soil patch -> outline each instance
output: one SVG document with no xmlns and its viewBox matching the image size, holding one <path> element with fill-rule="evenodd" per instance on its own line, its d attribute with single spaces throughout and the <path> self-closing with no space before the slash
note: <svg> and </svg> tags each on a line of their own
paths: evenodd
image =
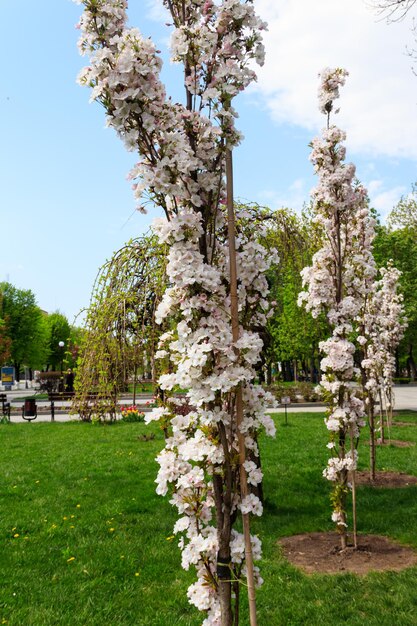
<svg viewBox="0 0 417 626">
<path fill-rule="evenodd" d="M 417 477 L 415 476 L 404 473 L 391 471 L 375 471 L 375 480 L 371 482 L 370 478 L 369 471 L 357 471 L 355 476 L 357 485 L 362 485 L 386 488 L 400 488 L 407 487 L 413 484 L 417 484 Z"/>
<path fill-rule="evenodd" d="M 404 440 L 386 439 L 382 444 L 380 439 L 376 440 L 376 446 L 388 447 L 391 446 L 395 447 L 404 448 L 414 447 L 416 445 L 415 442 L 405 441 Z M 367 441 L 363 444 L 370 446 L 369 441 Z"/>
<path fill-rule="evenodd" d="M 399 571 L 417 565 L 417 554 L 412 548 L 402 545 L 382 536 L 372 535 L 358 535 L 358 550 L 349 545 L 342 553 L 340 549 L 340 542 L 338 533 L 324 533 L 316 532 L 283 538 L 279 541 L 284 555 L 290 563 L 300 568 L 308 574 L 319 573 L 335 574 L 348 572 L 360 575 L 365 575 L 371 571 Z"/>
<path fill-rule="evenodd" d="M 379 440 L 377 440 L 377 445 L 380 446 L 386 447 L 387 446 L 391 446 L 391 445 L 395 447 L 404 448 L 414 447 L 416 445 L 415 442 L 406 441 L 400 440 L 388 439 L 383 442 L 383 443 Z"/>
</svg>

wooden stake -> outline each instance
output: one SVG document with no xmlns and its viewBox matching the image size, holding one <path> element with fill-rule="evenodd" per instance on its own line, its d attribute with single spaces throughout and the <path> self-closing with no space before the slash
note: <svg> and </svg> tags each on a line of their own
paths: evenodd
<svg viewBox="0 0 417 626">
<path fill-rule="evenodd" d="M 233 343 L 239 339 L 239 315 L 238 308 L 237 275 L 234 202 L 233 185 L 233 168 L 232 151 L 226 147 L 226 174 L 227 196 L 228 229 L 229 251 L 230 277 L 231 317 Z M 253 559 L 250 535 L 250 527 L 249 514 L 242 513 L 245 547 L 245 558 L 247 573 L 248 596 L 250 617 L 250 626 L 257 626 L 256 605 Z M 239 429 L 243 419 L 243 398 L 241 385 L 239 385 L 236 392 L 236 422 L 239 450 L 239 463 L 241 494 L 243 500 L 248 494 L 248 488 L 246 472 L 244 466 L 246 455 L 244 436 Z"/>
<path fill-rule="evenodd" d="M 352 492 L 352 503 L 353 525 L 353 539 L 354 547 L 356 550 L 358 546 L 357 537 L 357 512 L 356 489 L 356 468 L 351 472 Z M 353 428 L 351 428 L 350 436 L 351 444 L 351 450 L 352 460 L 354 459 L 355 447 L 354 445 Z"/>
</svg>

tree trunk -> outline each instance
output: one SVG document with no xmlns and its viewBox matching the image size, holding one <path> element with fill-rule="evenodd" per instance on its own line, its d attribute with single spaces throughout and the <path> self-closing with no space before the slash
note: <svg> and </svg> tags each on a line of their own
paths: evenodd
<svg viewBox="0 0 417 626">
<path fill-rule="evenodd" d="M 16 382 L 20 382 L 20 363 L 14 362 L 13 365 L 15 369 L 15 376 Z"/>
<path fill-rule="evenodd" d="M 413 347 L 411 343 L 409 345 L 408 359 L 407 362 L 410 378 L 414 381 L 416 378 L 417 374 L 417 370 L 413 355 Z"/>
<path fill-rule="evenodd" d="M 313 384 L 314 383 L 316 382 L 315 377 L 315 364 L 314 357 L 311 357 L 310 362 L 310 380 Z"/>
<path fill-rule="evenodd" d="M 401 376 L 400 366 L 399 357 L 399 351 L 398 347 L 395 351 L 395 377 L 398 378 Z"/>
<path fill-rule="evenodd" d="M 374 404 L 373 399 L 369 397 L 368 411 L 368 415 L 370 438 L 370 480 L 375 482 L 376 460 L 376 452 L 375 431 L 375 427 Z"/>
<path fill-rule="evenodd" d="M 222 626 L 232 626 L 233 622 L 232 603 L 231 593 L 232 589 L 230 564 L 231 560 L 230 546 L 231 530 L 231 504 L 232 476 L 229 458 L 229 453 L 227 443 L 225 439 L 225 433 L 224 426 L 220 425 L 220 431 L 223 448 L 225 455 L 224 471 L 225 481 L 223 485 L 222 477 L 218 474 L 214 474 L 213 479 L 214 494 L 216 506 L 216 514 L 218 545 L 217 565 L 218 589 L 222 621 Z"/>
<path fill-rule="evenodd" d="M 269 360 L 266 365 L 266 382 L 267 386 L 270 386 L 272 383 L 272 364 Z"/>
</svg>

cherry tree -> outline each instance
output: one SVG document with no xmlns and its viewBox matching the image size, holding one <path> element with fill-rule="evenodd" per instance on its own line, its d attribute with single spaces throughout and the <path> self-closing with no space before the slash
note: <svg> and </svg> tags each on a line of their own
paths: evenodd
<svg viewBox="0 0 417 626">
<path fill-rule="evenodd" d="M 302 275 L 304 291 L 300 293 L 299 301 L 315 318 L 324 310 L 332 330 L 332 336 L 319 344 L 324 357 L 321 362 L 322 377 L 320 385 L 328 404 L 328 410 L 325 422 L 330 435 L 329 447 L 330 457 L 323 475 L 334 484 L 331 497 L 333 509 L 332 518 L 336 525 L 341 539 L 341 548 L 345 549 L 347 545 L 347 498 L 357 464 L 356 442 L 366 414 L 358 385 L 360 371 L 354 360 L 355 351 L 354 334 L 357 318 L 375 279 L 376 269 L 372 254 L 372 241 L 374 234 L 374 223 L 367 206 L 367 191 L 355 180 L 355 166 L 344 162 L 346 152 L 343 142 L 347 135 L 335 125 L 330 125 L 330 115 L 333 110 L 334 102 L 339 96 L 339 87 L 343 85 L 348 74 L 344 69 L 327 69 L 320 74 L 319 102 L 320 110 L 327 117 L 327 126 L 320 137 L 313 139 L 311 157 L 319 182 L 313 193 L 315 220 L 323 231 L 323 246 L 313 257 L 312 266 L 304 268 Z M 355 508 L 355 492 L 353 489 L 354 523 L 356 519 Z M 354 526 L 354 538 L 356 544 L 356 530 Z"/>
<path fill-rule="evenodd" d="M 362 379 L 370 432 L 370 480 L 375 480 L 376 465 L 375 408 L 378 399 L 380 404 L 380 423 L 379 427 L 382 442 L 384 438 L 384 424 L 383 409 L 385 409 L 387 416 L 391 416 L 394 401 L 393 394 L 393 378 L 395 371 L 395 351 L 403 335 L 407 323 L 405 318 L 402 295 L 398 290 L 398 284 L 401 273 L 396 269 L 391 261 L 384 267 L 380 269 L 381 278 L 374 283 L 372 291 L 367 296 L 363 310 L 359 317 L 359 334 L 357 340 L 363 351 L 363 358 L 361 362 Z"/>
<path fill-rule="evenodd" d="M 205 613 L 204 626 L 238 623 L 240 582 L 248 586 L 251 625 L 256 624 L 255 586 L 262 582 L 258 570 L 252 563 L 261 557 L 260 539 L 250 534 L 249 514 L 262 515 L 262 503 L 249 487 L 259 485 L 263 475 L 256 460 L 258 453 L 257 434 L 261 428 L 274 435 L 274 423 L 265 412 L 268 395 L 252 383 L 263 343 L 255 329 L 265 327 L 269 313 L 268 288 L 264 273 L 274 259 L 246 232 L 234 232 L 232 149 L 242 140 L 235 124 L 234 97 L 255 79 L 252 62 L 263 63 L 264 51 L 260 34 L 266 25 L 255 15 L 252 0 L 163 0 L 172 22 L 171 48 L 172 60 L 184 66 L 185 104 L 175 103 L 169 98 L 160 77 L 162 62 L 154 43 L 135 28 L 127 28 L 127 0 L 77 0 L 85 6 L 80 22 L 80 52 L 90 55 L 90 64 L 80 74 L 79 83 L 92 88 L 91 99 L 103 104 L 109 125 L 114 128 L 128 149 L 140 155 L 130 174 L 139 210 L 144 211 L 144 198 L 162 208 L 166 217 L 157 219 L 153 226 L 161 244 L 168 246 L 167 274 L 169 283 L 155 316 L 160 323 L 168 317 L 176 324 L 161 337 L 157 356 L 169 366 L 158 382 L 168 401 L 153 411 L 147 419 L 160 422 L 166 434 L 165 448 L 158 456 L 157 493 L 169 495 L 180 516 L 173 530 L 179 537 L 183 568 L 195 567 L 197 579 L 188 590 L 189 601 Z M 177 385 L 187 389 L 188 411 L 183 410 L 173 392 Z M 233 527 L 240 510 L 243 520 L 243 535 Z"/>
</svg>

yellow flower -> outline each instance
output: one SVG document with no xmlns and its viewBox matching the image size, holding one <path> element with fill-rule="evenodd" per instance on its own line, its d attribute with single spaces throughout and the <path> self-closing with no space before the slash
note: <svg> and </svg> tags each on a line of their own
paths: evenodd
<svg viewBox="0 0 417 626">
<path fill-rule="evenodd" d="M 67 563 L 71 562 L 75 560 L 75 557 L 73 556 L 67 559 Z"/>
<path fill-rule="evenodd" d="M 13 536 L 14 538 L 18 538 L 20 536 L 19 533 L 15 533 Z"/>
<path fill-rule="evenodd" d="M 77 503 L 76 508 L 81 508 L 81 506 L 82 505 L 78 504 Z"/>
<path fill-rule="evenodd" d="M 64 515 L 63 520 L 67 520 L 67 516 L 65 516 Z"/>
<path fill-rule="evenodd" d="M 172 541 L 175 537 L 175 535 L 173 535 L 166 538 L 167 541 Z"/>
<path fill-rule="evenodd" d="M 135 577 L 138 577 L 140 575 L 139 572 L 135 572 Z"/>
<path fill-rule="evenodd" d="M 109 528 L 109 532 L 114 532 L 115 530 L 115 528 Z"/>
</svg>

